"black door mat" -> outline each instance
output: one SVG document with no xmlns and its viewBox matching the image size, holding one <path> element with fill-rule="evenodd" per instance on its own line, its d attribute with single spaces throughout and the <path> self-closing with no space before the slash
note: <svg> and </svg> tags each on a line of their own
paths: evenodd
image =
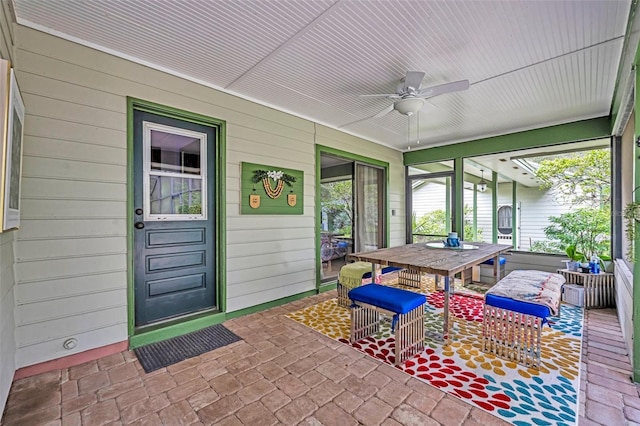
<svg viewBox="0 0 640 426">
<path fill-rule="evenodd" d="M 218 324 L 187 334 L 133 349 L 136 355 L 145 372 L 148 373 L 184 360 L 227 345 L 233 343 L 242 339 L 221 324 Z"/>
</svg>

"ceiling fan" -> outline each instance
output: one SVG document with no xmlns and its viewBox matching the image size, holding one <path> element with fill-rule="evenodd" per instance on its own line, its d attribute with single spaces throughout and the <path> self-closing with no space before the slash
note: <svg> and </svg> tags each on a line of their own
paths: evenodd
<svg viewBox="0 0 640 426">
<path fill-rule="evenodd" d="M 417 71 L 407 71 L 405 76 L 399 82 L 397 86 L 396 93 L 390 94 L 383 94 L 361 95 L 361 97 L 384 97 L 398 100 L 372 118 L 381 118 L 395 109 L 402 114 L 410 116 L 420 110 L 424 104 L 425 100 L 442 94 L 465 90 L 469 89 L 469 80 L 463 80 L 424 88 L 420 88 L 425 73 Z"/>
</svg>

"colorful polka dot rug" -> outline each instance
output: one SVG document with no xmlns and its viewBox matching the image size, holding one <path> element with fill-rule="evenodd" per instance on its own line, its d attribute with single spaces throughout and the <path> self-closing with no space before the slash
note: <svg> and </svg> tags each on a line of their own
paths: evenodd
<svg viewBox="0 0 640 426">
<path fill-rule="evenodd" d="M 554 318 L 543 328 L 541 344 L 541 366 L 532 369 L 481 351 L 483 297 L 476 289 L 462 288 L 452 296 L 450 313 L 451 331 L 451 343 L 447 346 L 430 337 L 425 337 L 425 350 L 396 367 L 408 374 L 515 425 L 573 425 L 577 423 L 583 315 L 581 308 L 563 304 L 560 318 Z M 331 299 L 286 315 L 290 318 L 379 360 L 394 366 L 394 339 L 389 321 L 382 320 L 379 333 L 352 344 L 349 343 L 350 325 L 350 310 L 339 306 L 336 299 Z M 436 291 L 433 279 L 425 278 L 421 289 L 427 296 L 425 311 L 425 336 L 442 332 L 444 297 L 442 291 Z M 396 285 L 397 280 L 388 284 L 413 291 L 417 290 Z"/>
</svg>

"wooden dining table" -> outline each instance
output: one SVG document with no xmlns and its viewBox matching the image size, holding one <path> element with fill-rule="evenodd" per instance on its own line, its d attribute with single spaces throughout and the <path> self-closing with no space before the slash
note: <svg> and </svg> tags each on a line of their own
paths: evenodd
<svg viewBox="0 0 640 426">
<path fill-rule="evenodd" d="M 372 263 L 372 276 L 374 276 L 378 265 L 383 266 L 391 266 L 406 269 L 413 273 L 430 274 L 443 277 L 444 285 L 444 320 L 442 338 L 444 344 L 449 344 L 449 326 L 450 296 L 454 290 L 455 275 L 490 259 L 494 259 L 494 276 L 500 280 L 499 256 L 514 248 L 510 245 L 485 243 L 481 242 L 460 242 L 460 247 L 446 247 L 442 241 L 433 241 L 425 243 L 418 243 L 370 251 L 353 253 L 347 256 L 348 260 L 362 261 Z"/>
</svg>

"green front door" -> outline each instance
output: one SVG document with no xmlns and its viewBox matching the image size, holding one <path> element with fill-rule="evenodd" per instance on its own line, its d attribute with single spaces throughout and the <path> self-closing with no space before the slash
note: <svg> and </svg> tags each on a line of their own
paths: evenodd
<svg viewBox="0 0 640 426">
<path fill-rule="evenodd" d="M 133 216 L 134 252 L 135 326 L 139 327 L 201 311 L 217 309 L 215 270 L 215 181 L 214 158 L 218 141 L 216 128 L 141 111 L 134 109 L 134 164 L 134 209 Z"/>
</svg>

